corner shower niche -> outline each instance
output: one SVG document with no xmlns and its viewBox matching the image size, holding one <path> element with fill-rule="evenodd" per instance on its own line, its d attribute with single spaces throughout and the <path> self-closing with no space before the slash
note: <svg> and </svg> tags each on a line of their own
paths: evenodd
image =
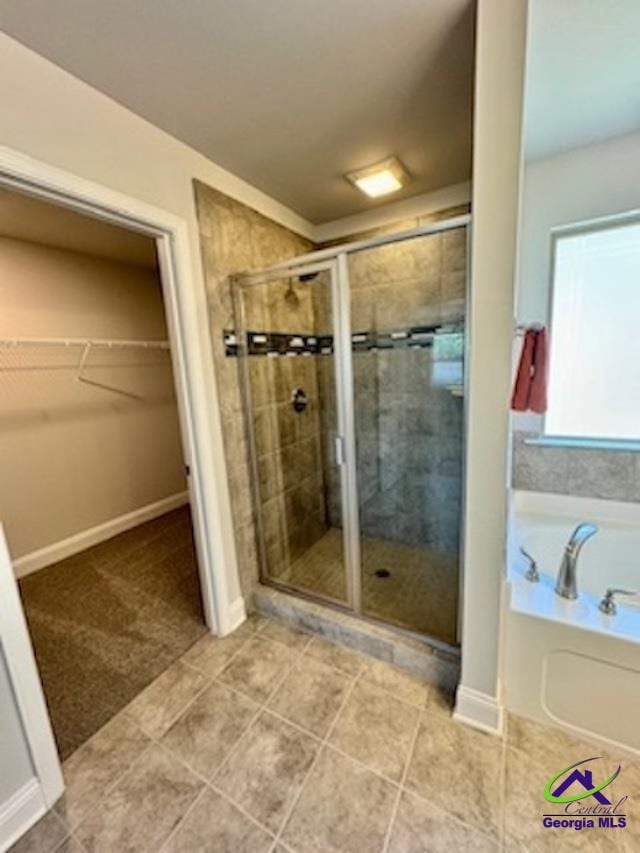
<svg viewBox="0 0 640 853">
<path fill-rule="evenodd" d="M 369 617 L 456 645 L 462 503 L 463 413 L 466 289 L 466 217 L 373 245 L 350 244 L 295 260 L 278 269 L 235 278 L 237 332 L 228 338 L 227 355 L 239 358 L 243 380 L 263 581 L 337 605 Z"/>
</svg>

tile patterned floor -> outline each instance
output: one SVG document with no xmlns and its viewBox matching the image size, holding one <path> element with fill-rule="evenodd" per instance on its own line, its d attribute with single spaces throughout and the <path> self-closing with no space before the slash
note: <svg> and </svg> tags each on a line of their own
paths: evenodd
<svg viewBox="0 0 640 853">
<path fill-rule="evenodd" d="M 12 849 L 12 853 L 140 853 L 153 850 L 168 853 L 495 853 L 584 850 L 629 852 L 640 847 L 639 818 L 624 835 L 568 831 L 561 839 L 545 837 L 540 829 L 541 788 L 552 770 L 592 749 L 556 731 L 511 717 L 506 738 L 500 740 L 454 723 L 450 717 L 451 696 L 392 667 L 261 617 L 254 617 L 224 640 L 204 637 L 64 763 L 67 791 L 57 805 Z M 627 792 L 640 794 L 640 763 L 625 766 Z"/>
<path fill-rule="evenodd" d="M 363 607 L 366 614 L 383 621 L 439 638 L 451 644 L 456 643 L 456 631 L 458 588 L 458 565 L 456 556 L 438 553 L 428 548 L 409 547 L 395 541 L 364 536 L 361 541 L 363 572 Z M 332 528 L 276 579 L 308 592 L 324 595 L 339 601 L 346 601 L 346 588 L 341 529 Z M 378 569 L 388 569 L 389 577 L 381 578 L 376 575 Z"/>
</svg>

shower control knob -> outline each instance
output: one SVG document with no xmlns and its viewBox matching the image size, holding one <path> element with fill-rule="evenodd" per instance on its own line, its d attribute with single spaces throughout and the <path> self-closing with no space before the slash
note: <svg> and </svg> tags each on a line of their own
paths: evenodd
<svg viewBox="0 0 640 853">
<path fill-rule="evenodd" d="M 291 400 L 294 411 L 298 413 L 305 411 L 309 404 L 309 400 L 304 390 L 299 387 L 292 392 Z"/>
</svg>

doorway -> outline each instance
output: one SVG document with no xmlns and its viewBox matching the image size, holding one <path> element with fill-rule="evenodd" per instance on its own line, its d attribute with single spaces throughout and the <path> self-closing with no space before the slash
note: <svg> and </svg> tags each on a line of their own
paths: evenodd
<svg viewBox="0 0 640 853">
<path fill-rule="evenodd" d="M 465 414 L 465 370 L 469 216 L 432 224 L 413 231 L 323 250 L 258 273 L 239 276 L 234 281 L 239 336 L 229 342 L 227 355 L 240 357 L 247 419 L 263 581 L 449 646 L 458 644 Z"/>
<path fill-rule="evenodd" d="M 0 412 L 0 510 L 60 757 L 64 760 L 207 631 L 203 612 L 167 323 L 154 239 L 7 189 L 0 189 L 0 383 L 2 390 Z"/>
<path fill-rule="evenodd" d="M 0 150 L 0 187 L 21 193 L 152 238 L 158 258 L 185 455 L 190 509 L 192 516 L 203 610 L 207 627 L 213 634 L 224 635 L 238 626 L 244 619 L 244 605 L 235 585 L 236 561 L 230 522 L 225 509 L 225 473 L 220 451 L 222 440 L 219 423 L 214 417 L 216 390 L 211 363 L 206 319 L 200 310 L 196 273 L 193 264 L 188 223 L 171 213 L 5 148 Z M 12 566 L 0 520 L 0 644 L 9 685 L 0 685 L 6 710 L 13 717 L 23 739 L 15 746 L 23 760 L 24 774 L 33 773 L 16 795 L 16 812 L 11 814 L 7 837 L 14 837 L 57 801 L 65 789 L 59 758 Z"/>
</svg>

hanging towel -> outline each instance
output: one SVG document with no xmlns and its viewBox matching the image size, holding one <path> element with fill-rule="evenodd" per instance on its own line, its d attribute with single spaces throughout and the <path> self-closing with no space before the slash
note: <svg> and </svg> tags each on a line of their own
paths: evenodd
<svg viewBox="0 0 640 853">
<path fill-rule="evenodd" d="M 533 329 L 529 329 L 525 332 L 519 364 L 514 385 L 511 403 L 512 410 L 523 412 L 528 409 L 529 398 L 531 386 L 536 333 Z"/>
<path fill-rule="evenodd" d="M 545 328 L 541 328 L 536 333 L 531 384 L 529 399 L 529 407 L 531 411 L 542 415 L 547 410 L 547 337 Z"/>
<path fill-rule="evenodd" d="M 539 413 L 545 413 L 547 405 L 547 341 L 545 328 L 529 328 L 525 333 L 519 364 L 514 385 L 511 403 L 512 410 L 523 412 L 529 410 Z"/>
</svg>

